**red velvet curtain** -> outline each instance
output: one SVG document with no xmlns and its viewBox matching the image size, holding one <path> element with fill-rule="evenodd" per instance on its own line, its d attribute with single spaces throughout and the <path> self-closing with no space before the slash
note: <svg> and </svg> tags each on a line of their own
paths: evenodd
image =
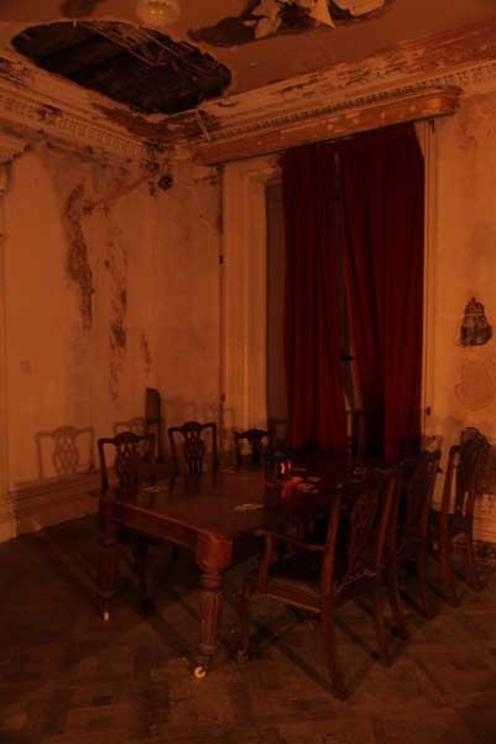
<svg viewBox="0 0 496 744">
<path fill-rule="evenodd" d="M 419 449 L 421 432 L 421 397 L 423 305 L 424 199 L 424 172 L 423 159 L 413 123 L 380 130 L 338 143 L 346 240 L 345 261 L 349 311 L 362 405 L 365 412 L 366 442 L 383 442 L 383 454 L 392 461 L 414 453 Z"/>
<path fill-rule="evenodd" d="M 338 278 L 336 249 L 334 235 L 334 216 L 335 160 L 333 147 L 327 144 L 318 144 L 295 149 L 286 153 L 281 160 L 286 244 L 286 279 L 285 344 L 287 373 L 290 445 L 296 449 L 309 448 L 341 450 L 346 447 L 346 418 L 342 383 L 339 305 L 337 287 Z"/>
</svg>

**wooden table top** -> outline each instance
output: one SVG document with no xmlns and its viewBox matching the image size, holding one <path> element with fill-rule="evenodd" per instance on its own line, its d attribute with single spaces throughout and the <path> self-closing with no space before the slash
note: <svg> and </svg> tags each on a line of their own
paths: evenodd
<svg viewBox="0 0 496 744">
<path fill-rule="evenodd" d="M 247 469 L 233 470 L 221 469 L 212 473 L 205 473 L 200 476 L 174 478 L 162 481 L 153 486 L 145 486 L 136 493 L 126 493 L 117 489 L 100 499 L 124 506 L 132 511 L 144 512 L 158 520 L 170 521 L 199 532 L 221 535 L 229 539 L 261 529 L 275 529 L 291 516 L 311 514 L 327 509 L 337 484 L 349 475 L 349 466 L 344 459 L 326 459 L 325 468 L 321 466 L 295 473 L 304 479 L 309 478 L 304 490 L 294 490 L 284 499 L 281 495 L 281 482 L 270 479 L 263 470 Z M 317 477 L 320 470 L 323 474 L 318 482 L 310 480 Z M 245 505 L 255 505 L 259 508 L 250 508 Z"/>
</svg>

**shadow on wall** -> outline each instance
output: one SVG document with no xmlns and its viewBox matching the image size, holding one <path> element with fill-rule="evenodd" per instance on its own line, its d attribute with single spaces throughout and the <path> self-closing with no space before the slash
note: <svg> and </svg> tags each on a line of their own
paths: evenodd
<svg viewBox="0 0 496 744">
<path fill-rule="evenodd" d="M 51 431 L 38 432 L 35 436 L 35 442 L 37 454 L 39 484 L 55 479 L 69 478 L 80 474 L 91 473 L 95 471 L 95 433 L 93 427 L 77 428 L 66 424 Z"/>
</svg>

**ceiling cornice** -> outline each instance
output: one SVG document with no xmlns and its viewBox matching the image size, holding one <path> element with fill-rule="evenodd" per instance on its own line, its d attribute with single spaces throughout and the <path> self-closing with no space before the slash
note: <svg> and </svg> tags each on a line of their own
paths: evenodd
<svg viewBox="0 0 496 744">
<path fill-rule="evenodd" d="M 137 117 L 139 126 L 134 127 L 133 115 L 126 107 L 41 70 L 12 52 L 4 50 L 0 56 L 0 126 L 14 134 L 20 132 L 27 141 L 42 139 L 58 142 L 89 155 L 114 161 L 127 167 L 148 166 L 151 161 L 164 161 L 170 158 L 173 149 L 177 157 L 208 145 L 228 145 L 241 137 L 300 125 L 308 127 L 310 121 L 327 116 L 351 114 L 355 110 L 379 106 L 437 89 L 459 88 L 464 96 L 479 91 L 496 90 L 496 22 L 474 26 L 405 43 L 356 63 L 339 64 L 321 71 L 296 77 L 237 95 L 228 96 L 205 103 L 195 111 L 174 116 Z"/>
<path fill-rule="evenodd" d="M 496 21 L 495 23 L 461 29 L 445 34 L 438 34 L 402 44 L 395 48 L 374 55 L 357 63 L 336 65 L 328 69 L 283 81 L 235 96 L 210 102 L 202 107 L 208 127 L 199 146 L 227 143 L 251 134 L 255 135 L 300 124 L 325 116 L 331 116 L 361 108 L 384 104 L 426 91 L 458 88 L 464 95 L 496 89 Z"/>
<path fill-rule="evenodd" d="M 106 98 L 83 90 L 26 62 L 13 53 L 4 50 L 0 56 L 0 124 L 10 131 L 21 132 L 27 141 L 36 141 L 44 138 L 51 141 L 58 142 L 89 155 L 115 161 L 123 165 L 133 166 L 147 163 L 154 158 L 157 147 L 149 141 L 131 134 L 100 113 L 94 103 L 109 103 Z M 126 108 L 115 103 L 114 108 L 127 112 Z"/>
</svg>

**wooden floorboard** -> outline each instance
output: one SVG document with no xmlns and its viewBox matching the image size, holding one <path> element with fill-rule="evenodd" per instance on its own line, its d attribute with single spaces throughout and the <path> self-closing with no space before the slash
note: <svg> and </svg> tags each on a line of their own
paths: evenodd
<svg viewBox="0 0 496 744">
<path fill-rule="evenodd" d="M 237 646 L 237 619 L 232 605 L 237 585 L 252 563 L 248 557 L 227 576 L 228 600 L 223 614 L 222 647 L 208 678 L 200 682 L 191 677 L 192 654 L 198 638 L 198 612 L 197 569 L 185 554 L 172 561 L 167 549 L 157 550 L 152 558 L 156 613 L 145 619 L 138 614 L 133 573 L 122 559 L 121 590 L 114 603 L 110 624 L 104 625 L 95 610 L 96 518 L 87 517 L 0 545 L 0 743 L 101 744 L 164 742 L 171 744 L 414 744 L 496 743 L 496 574 L 486 571 L 486 586 L 479 595 L 464 589 L 462 606 L 455 610 L 437 599 L 437 616 L 427 624 L 411 605 L 405 605 L 412 636 L 406 644 L 395 640 L 395 660 L 390 670 L 381 666 L 373 655 L 374 639 L 371 618 L 363 608 L 349 606 L 340 615 L 338 638 L 341 658 L 352 693 L 346 704 L 336 701 L 328 688 L 318 625 L 266 601 L 254 605 L 252 660 L 240 668 L 232 658 Z"/>
</svg>

